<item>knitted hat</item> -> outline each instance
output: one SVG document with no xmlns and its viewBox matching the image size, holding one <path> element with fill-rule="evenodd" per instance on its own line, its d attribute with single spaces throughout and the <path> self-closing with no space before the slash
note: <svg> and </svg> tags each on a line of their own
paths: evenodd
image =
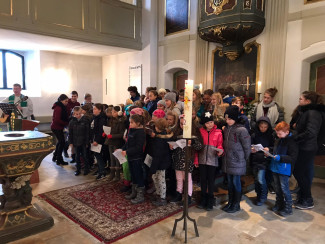
<svg viewBox="0 0 325 244">
<path fill-rule="evenodd" d="M 171 100 L 172 102 L 176 102 L 176 94 L 173 92 L 169 92 L 165 95 L 164 99 L 167 100 Z"/>
<path fill-rule="evenodd" d="M 202 114 L 200 122 L 202 124 L 204 124 L 210 121 L 211 121 L 215 120 L 213 119 L 213 115 L 209 112 L 204 112 L 204 114 Z"/>
<path fill-rule="evenodd" d="M 133 108 L 130 112 L 131 115 L 138 114 L 136 115 L 141 115 L 142 116 L 144 112 L 142 108 Z"/>
<path fill-rule="evenodd" d="M 158 91 L 158 94 L 163 93 L 167 94 L 166 93 L 166 90 L 164 88 L 160 88 Z"/>
<path fill-rule="evenodd" d="M 224 115 L 226 117 L 224 118 L 229 118 L 235 121 L 236 122 L 238 121 L 239 117 L 239 107 L 235 105 L 233 105 L 229 106 L 226 110 Z"/>
<path fill-rule="evenodd" d="M 158 118 L 164 118 L 165 116 L 165 112 L 164 111 L 160 109 L 156 109 L 153 113 L 152 115 Z"/>
<path fill-rule="evenodd" d="M 159 104 L 160 104 L 164 106 L 165 108 L 166 106 L 165 100 L 160 100 L 156 103 Z"/>
</svg>

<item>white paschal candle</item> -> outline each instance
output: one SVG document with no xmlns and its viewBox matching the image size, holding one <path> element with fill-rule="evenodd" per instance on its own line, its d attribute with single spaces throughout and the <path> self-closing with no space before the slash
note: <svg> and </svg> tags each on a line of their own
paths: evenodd
<svg viewBox="0 0 325 244">
<path fill-rule="evenodd" d="M 192 129 L 192 112 L 193 86 L 193 80 L 185 80 L 184 102 L 184 118 L 185 122 L 183 126 L 183 138 L 191 138 L 192 134 L 191 135 Z"/>
<path fill-rule="evenodd" d="M 257 93 L 261 93 L 261 86 L 262 82 L 260 81 L 258 81 L 257 86 L 258 84 L 257 89 Z"/>
</svg>

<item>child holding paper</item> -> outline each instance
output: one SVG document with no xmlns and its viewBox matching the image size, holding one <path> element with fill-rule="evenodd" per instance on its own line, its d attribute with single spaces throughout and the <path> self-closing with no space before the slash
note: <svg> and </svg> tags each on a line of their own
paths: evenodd
<svg viewBox="0 0 325 244">
<path fill-rule="evenodd" d="M 107 126 L 111 127 L 111 131 L 109 135 L 104 134 L 102 135 L 107 137 L 105 144 L 109 145 L 108 146 L 110 158 L 110 174 L 108 178 L 108 181 L 119 181 L 120 179 L 120 164 L 119 162 L 113 154 L 113 153 L 117 148 L 121 148 L 123 146 L 124 142 L 123 137 L 125 129 L 125 120 L 122 109 L 120 106 L 114 106 L 112 110 L 112 117 L 111 117 Z"/>
<path fill-rule="evenodd" d="M 290 132 L 290 125 L 283 121 L 276 125 L 275 130 L 278 137 L 274 144 L 274 151 L 273 149 L 274 158 L 271 159 L 270 169 L 273 173 L 273 177 L 274 181 L 276 196 L 276 201 L 275 205 L 271 210 L 277 212 L 284 217 L 292 214 L 292 199 L 289 187 L 289 178 L 292 174 L 293 166 L 297 159 L 298 153 L 298 146 Z"/>
<path fill-rule="evenodd" d="M 103 126 L 106 125 L 106 116 L 103 112 L 103 105 L 99 103 L 97 103 L 93 105 L 93 120 L 92 125 L 93 123 L 92 140 L 92 145 L 95 147 L 101 147 L 104 143 L 104 138 L 102 137 L 103 131 Z M 94 155 L 97 160 L 98 168 L 98 174 L 96 178 L 98 180 L 102 179 L 106 177 L 105 164 L 102 155 L 102 151 L 100 148 L 100 150 L 96 152 L 94 150 Z"/>
<path fill-rule="evenodd" d="M 210 211 L 213 209 L 214 197 L 213 193 L 214 191 L 214 185 L 215 179 L 216 169 L 218 165 L 218 157 L 223 154 L 223 139 L 222 132 L 214 123 L 214 118 L 210 112 L 206 112 L 202 115 L 200 123 L 204 125 L 200 129 L 200 133 L 203 139 L 203 147 L 199 154 L 199 165 L 201 188 L 201 203 L 196 207 Z"/>
<path fill-rule="evenodd" d="M 246 173 L 246 161 L 248 160 L 251 150 L 251 138 L 246 128 L 242 124 L 238 123 L 239 115 L 239 110 L 237 106 L 231 105 L 226 109 L 225 116 L 227 125 L 224 131 L 224 143 L 225 153 L 223 165 L 223 171 L 227 174 L 228 184 L 228 204 L 221 209 L 229 213 L 233 213 L 240 210 L 240 204 L 242 191 L 240 177 Z"/>
<path fill-rule="evenodd" d="M 152 145 L 151 150 L 152 148 L 152 163 L 150 169 L 150 173 L 152 173 L 152 177 L 156 190 L 156 194 L 158 195 L 158 199 L 155 201 L 152 203 L 157 206 L 162 206 L 167 204 L 166 197 L 166 180 L 165 176 L 166 170 L 171 164 L 171 155 L 168 143 L 167 142 L 174 134 L 168 134 L 167 128 L 168 126 L 166 119 L 160 118 L 155 121 L 155 130 L 156 132 L 154 136 L 151 141 Z"/>
<path fill-rule="evenodd" d="M 182 199 L 183 186 L 183 182 L 185 179 L 185 148 L 178 147 L 174 149 L 170 144 L 170 148 L 172 152 L 173 167 L 176 173 L 177 185 L 176 192 L 176 196 L 169 202 L 180 202 Z M 202 138 L 200 134 L 199 130 L 194 124 L 192 127 L 192 135 L 198 138 L 189 141 L 191 148 L 191 155 L 189 159 L 189 163 L 188 186 L 188 203 L 191 204 L 191 198 L 193 190 L 192 173 L 194 166 L 194 164 L 198 165 L 198 161 L 194 162 L 194 155 L 195 151 L 198 151 L 202 149 Z M 179 116 L 179 125 L 178 130 L 175 131 L 174 138 L 183 134 L 184 114 Z"/>
<path fill-rule="evenodd" d="M 122 149 L 122 153 L 125 157 L 127 154 L 129 167 L 131 174 L 132 187 L 132 191 L 130 195 L 125 196 L 126 199 L 131 199 L 131 202 L 134 204 L 140 203 L 144 201 L 144 179 L 143 170 L 142 166 L 144 158 L 144 148 L 146 136 L 144 130 L 144 117 L 137 114 L 135 114 L 130 116 L 130 127 L 127 140 L 125 144 Z"/>
<path fill-rule="evenodd" d="M 255 191 L 257 196 L 255 204 L 260 207 L 267 199 L 268 190 L 265 175 L 267 169 L 270 161 L 270 159 L 265 156 L 263 151 L 256 151 L 252 146 L 252 152 L 250 160 L 253 171 L 255 182 Z M 257 121 L 255 132 L 251 136 L 251 141 L 252 145 L 261 144 L 265 151 L 269 151 L 273 149 L 274 140 L 272 127 L 270 121 L 268 117 L 261 116 Z"/>
</svg>

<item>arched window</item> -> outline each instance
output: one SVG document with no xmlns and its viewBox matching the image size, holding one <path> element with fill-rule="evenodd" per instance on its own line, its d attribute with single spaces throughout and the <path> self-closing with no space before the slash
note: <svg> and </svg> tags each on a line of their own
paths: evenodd
<svg viewBox="0 0 325 244">
<path fill-rule="evenodd" d="M 26 89 L 25 85 L 24 64 L 24 57 L 21 55 L 17 53 L 10 51 L 6 50 L 2 50 L 0 49 L 0 82 L 0 89 L 11 89 L 13 88 L 13 84 L 17 83 L 21 85 L 22 89 Z"/>
</svg>

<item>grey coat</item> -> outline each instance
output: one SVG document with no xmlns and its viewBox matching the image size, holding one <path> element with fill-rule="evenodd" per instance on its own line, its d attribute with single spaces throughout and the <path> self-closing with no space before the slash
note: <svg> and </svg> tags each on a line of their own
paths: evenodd
<svg viewBox="0 0 325 244">
<path fill-rule="evenodd" d="M 246 172 L 246 160 L 248 160 L 251 150 L 251 138 L 248 132 L 244 126 L 239 124 L 236 124 L 232 126 L 227 126 L 224 131 L 224 146 L 225 154 L 223 158 L 223 171 L 228 174 L 235 175 L 244 175 Z"/>
</svg>

